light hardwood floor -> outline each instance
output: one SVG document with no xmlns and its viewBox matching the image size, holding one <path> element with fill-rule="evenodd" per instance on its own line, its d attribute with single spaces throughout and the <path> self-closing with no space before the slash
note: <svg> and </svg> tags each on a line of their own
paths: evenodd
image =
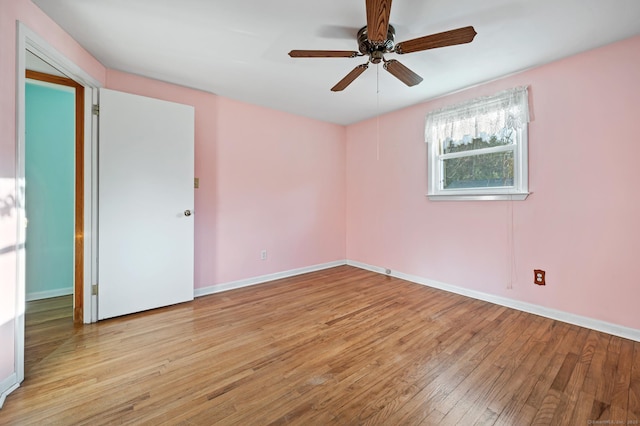
<svg viewBox="0 0 640 426">
<path fill-rule="evenodd" d="M 494 425 L 551 424 L 555 425 L 640 424 L 640 343 L 345 266 L 201 298 L 193 302 L 78 327 L 44 316 L 28 319 L 26 381 L 8 397 L 0 414 L 0 424 L 99 424 L 199 425 L 222 424 L 254 425 L 269 424 Z"/>
<path fill-rule="evenodd" d="M 73 322 L 73 295 L 59 297 L 27 302 L 25 320 L 25 375 L 29 375 L 30 370 L 58 349 L 66 340 L 74 335 L 76 331 Z"/>
</svg>

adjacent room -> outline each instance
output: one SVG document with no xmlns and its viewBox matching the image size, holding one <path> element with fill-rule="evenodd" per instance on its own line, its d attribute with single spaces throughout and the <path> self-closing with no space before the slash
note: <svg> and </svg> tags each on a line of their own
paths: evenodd
<svg viewBox="0 0 640 426">
<path fill-rule="evenodd" d="M 636 122 L 640 116 L 640 4 L 635 0 L 586 1 L 358 0 L 317 2 L 203 1 L 1 0 L 0 17 L 0 424 L 425 424 L 429 425 L 632 424 L 640 423 L 640 242 Z"/>
</svg>

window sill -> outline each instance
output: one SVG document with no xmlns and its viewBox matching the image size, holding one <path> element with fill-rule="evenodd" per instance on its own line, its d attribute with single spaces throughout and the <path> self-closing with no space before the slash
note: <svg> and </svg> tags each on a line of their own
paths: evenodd
<svg viewBox="0 0 640 426">
<path fill-rule="evenodd" d="M 506 201 L 510 200 L 515 201 L 521 201 L 526 199 L 530 193 L 528 191 L 523 193 L 495 194 L 439 194 L 437 195 L 427 194 L 428 199 L 434 201 Z"/>
</svg>

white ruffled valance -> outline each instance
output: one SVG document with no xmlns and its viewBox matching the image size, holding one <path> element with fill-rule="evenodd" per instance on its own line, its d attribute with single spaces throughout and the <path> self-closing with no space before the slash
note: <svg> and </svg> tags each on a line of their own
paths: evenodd
<svg viewBox="0 0 640 426">
<path fill-rule="evenodd" d="M 497 134 L 505 130 L 522 128 L 523 124 L 529 122 L 528 93 L 527 86 L 504 90 L 492 96 L 478 98 L 459 104 L 450 106 L 428 113 L 426 118 L 425 135 L 425 142 L 459 141 L 469 136 L 473 138 L 484 137 Z"/>
</svg>

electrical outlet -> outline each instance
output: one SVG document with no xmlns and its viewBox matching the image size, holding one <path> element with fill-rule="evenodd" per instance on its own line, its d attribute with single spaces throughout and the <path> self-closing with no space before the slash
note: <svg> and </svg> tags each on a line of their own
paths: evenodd
<svg viewBox="0 0 640 426">
<path fill-rule="evenodd" d="M 542 286 L 546 285 L 545 276 L 545 271 L 543 270 L 535 269 L 534 272 L 534 284 L 540 285 Z"/>
<path fill-rule="evenodd" d="M 260 257 L 261 260 L 266 260 L 267 258 L 267 251 L 268 250 L 265 249 L 261 250 Z"/>
</svg>

